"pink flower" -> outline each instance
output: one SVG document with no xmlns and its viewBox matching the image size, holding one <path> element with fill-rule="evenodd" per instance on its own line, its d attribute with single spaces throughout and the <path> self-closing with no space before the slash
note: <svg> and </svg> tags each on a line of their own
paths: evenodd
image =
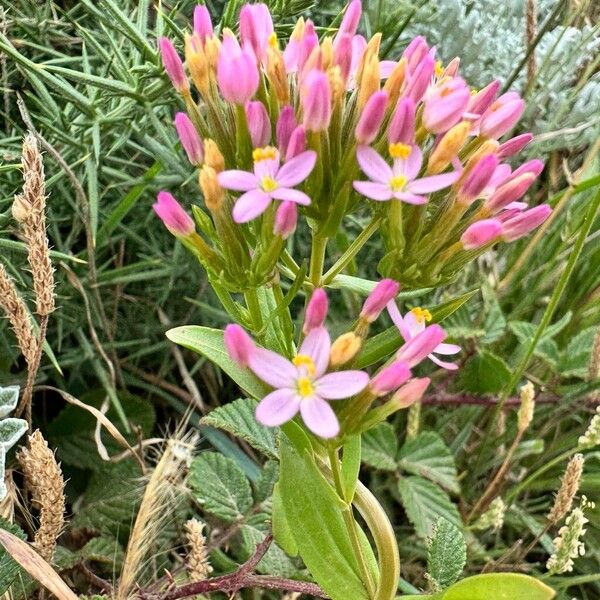
<svg viewBox="0 0 600 600">
<path fill-rule="evenodd" d="M 192 219 L 172 195 L 164 191 L 160 191 L 157 196 L 157 201 L 153 206 L 154 211 L 159 217 L 170 232 L 177 237 L 187 237 L 195 232 L 195 225 Z"/>
<path fill-rule="evenodd" d="M 414 145 L 415 141 L 415 118 L 416 110 L 415 103 L 409 98 L 401 98 L 398 102 L 388 128 L 388 141 L 390 144 L 401 143 L 407 145 Z"/>
<path fill-rule="evenodd" d="M 248 366 L 250 356 L 256 349 L 255 345 L 251 337 L 247 334 L 243 328 L 236 324 L 230 324 L 225 328 L 224 335 L 224 342 L 227 350 L 232 359 L 239 365 L 243 367 Z"/>
<path fill-rule="evenodd" d="M 443 82 L 429 90 L 425 97 L 423 115 L 423 123 L 428 131 L 439 134 L 449 130 L 452 127 L 459 122 L 463 115 L 471 98 L 469 89 L 462 78 L 456 77 Z"/>
<path fill-rule="evenodd" d="M 361 16 L 362 12 L 361 0 L 352 0 L 347 6 L 337 34 L 334 43 L 339 39 L 339 36 L 346 34 L 353 36 L 356 34 Z"/>
<path fill-rule="evenodd" d="M 258 148 L 266 146 L 270 142 L 271 136 L 271 122 L 266 109 L 263 103 L 259 101 L 251 101 L 246 104 L 245 109 L 248 127 L 253 147 Z"/>
<path fill-rule="evenodd" d="M 383 396 L 395 391 L 411 377 L 411 372 L 406 363 L 400 361 L 396 361 L 379 371 L 370 381 L 369 388 L 376 396 Z"/>
<path fill-rule="evenodd" d="M 259 74 L 255 58 L 252 51 L 246 48 L 242 49 L 236 39 L 230 34 L 225 34 L 219 53 L 217 68 L 217 81 L 224 99 L 233 103 L 244 105 L 252 98 L 258 89 L 259 81 Z"/>
<path fill-rule="evenodd" d="M 426 378 L 416 378 L 409 381 L 394 394 L 392 401 L 400 408 L 406 408 L 410 406 L 421 399 L 430 383 L 430 378 L 424 377 Z"/>
<path fill-rule="evenodd" d="M 461 242 L 466 250 L 476 249 L 481 247 L 498 238 L 502 233 L 503 228 L 501 222 L 496 219 L 483 219 L 472 224 L 467 228 L 461 237 Z"/>
<path fill-rule="evenodd" d="M 293 132 L 297 125 L 293 107 L 288 104 L 281 109 L 276 126 L 276 138 L 279 151 L 281 155 L 285 157 L 292 132 Z"/>
<path fill-rule="evenodd" d="M 384 279 L 379 281 L 373 290 L 366 299 L 361 310 L 360 317 L 370 323 L 376 320 L 388 303 L 395 298 L 400 288 L 400 284 L 391 279 Z"/>
<path fill-rule="evenodd" d="M 384 91 L 377 91 L 368 99 L 364 107 L 355 129 L 355 137 L 358 143 L 368 145 L 374 141 L 385 116 L 388 99 L 388 94 Z"/>
<path fill-rule="evenodd" d="M 530 172 L 526 172 L 520 175 L 512 176 L 503 182 L 496 190 L 486 201 L 484 205 L 487 210 L 492 214 L 494 214 L 505 208 L 511 203 L 517 200 L 523 196 L 536 179 L 536 175 Z"/>
<path fill-rule="evenodd" d="M 417 36 L 412 40 L 404 51 L 402 56 L 407 60 L 407 66 L 410 72 L 412 72 L 422 60 L 430 51 L 429 47 L 425 39 L 421 36 Z"/>
<path fill-rule="evenodd" d="M 333 58 L 334 64 L 340 68 L 340 74 L 344 82 L 347 83 L 352 72 L 353 58 L 353 37 L 348 34 L 342 34 L 337 36 L 334 48 L 334 53 Z"/>
<path fill-rule="evenodd" d="M 427 54 L 416 67 L 414 71 L 409 75 L 403 93 L 404 97 L 409 97 L 417 104 L 422 98 L 430 84 L 435 70 L 435 60 L 431 54 Z"/>
<path fill-rule="evenodd" d="M 205 43 L 206 39 L 212 37 L 213 33 L 213 28 L 209 12 L 205 5 L 197 5 L 194 10 L 193 19 L 193 26 L 194 32 L 200 36 L 202 43 Z"/>
<path fill-rule="evenodd" d="M 304 25 L 300 35 L 297 37 L 293 34 L 283 53 L 284 62 L 287 73 L 301 72 L 308 58 L 314 49 L 320 43 L 312 21 L 308 20 Z"/>
<path fill-rule="evenodd" d="M 519 95 L 515 92 L 507 92 L 498 98 L 485 112 L 482 117 L 480 127 L 480 134 L 485 137 L 498 139 L 510 130 L 519 120 L 525 108 L 525 103 Z"/>
<path fill-rule="evenodd" d="M 528 234 L 534 229 L 538 227 L 549 217 L 552 212 L 551 207 L 545 203 L 536 207 L 523 211 L 518 211 L 504 220 L 502 224 L 502 237 L 509 242 L 516 240 Z M 500 218 L 505 217 L 502 214 Z"/>
<path fill-rule="evenodd" d="M 482 195 L 489 184 L 499 164 L 498 158 L 493 154 L 488 154 L 481 158 L 466 177 L 459 190 L 458 194 L 460 201 L 464 204 L 468 204 Z"/>
<path fill-rule="evenodd" d="M 519 152 L 524 148 L 532 141 L 533 137 L 532 133 L 525 133 L 508 140 L 499 146 L 497 152 L 497 156 L 501 159 L 507 158 Z"/>
<path fill-rule="evenodd" d="M 180 140 L 191 164 L 197 166 L 203 163 L 204 157 L 204 144 L 195 127 L 187 115 L 182 112 L 178 112 L 175 117 L 174 123 Z"/>
<path fill-rule="evenodd" d="M 538 159 L 533 159 L 526 162 L 520 166 L 512 173 L 511 177 L 515 178 L 525 173 L 532 173 L 536 178 L 540 175 L 544 168 L 544 162 Z"/>
<path fill-rule="evenodd" d="M 401 150 L 404 157 L 395 158 L 392 167 L 373 149 L 367 146 L 359 146 L 357 150 L 357 158 L 361 169 L 372 181 L 354 181 L 353 186 L 357 192 L 371 199 L 378 201 L 399 200 L 412 204 L 423 204 L 427 202 L 427 198 L 419 194 L 428 194 L 452 185 L 461 175 L 458 171 L 416 179 L 422 164 L 422 152 L 418 146 L 402 146 Z"/>
<path fill-rule="evenodd" d="M 244 223 L 254 219 L 263 213 L 273 200 L 289 201 L 304 205 L 309 205 L 311 201 L 307 194 L 292 188 L 302 182 L 311 172 L 316 162 L 316 153 L 309 150 L 297 156 L 280 166 L 280 156 L 278 150 L 272 147 L 255 149 L 254 154 L 254 173 L 238 170 L 230 170 L 219 173 L 218 178 L 220 185 L 226 189 L 245 192 L 236 202 L 233 211 L 233 218 L 238 223 Z"/>
<path fill-rule="evenodd" d="M 391 301 L 387 306 L 388 311 L 390 316 L 406 343 L 398 351 L 396 359 L 407 362 L 411 367 L 427 357 L 440 367 L 451 370 L 455 370 L 459 367 L 453 363 L 443 361 L 433 354 L 451 355 L 460 352 L 460 347 L 454 344 L 442 343 L 446 336 L 444 330 L 438 325 L 426 326 L 426 321 L 431 319 L 430 311 L 416 308 L 402 316 L 395 302 Z"/>
<path fill-rule="evenodd" d="M 364 390 L 369 382 L 369 375 L 362 371 L 352 370 L 327 373 L 331 344 L 329 333 L 322 326 L 309 333 L 298 350 L 298 354 L 290 361 L 276 353 L 262 348 L 257 348 L 248 355 L 248 365 L 255 375 L 272 387 L 273 391 L 262 399 L 256 409 L 256 418 L 261 424 L 272 427 L 281 425 L 295 417 L 299 411 L 309 431 L 323 438 L 333 438 L 340 432 L 337 417 L 327 401 L 349 398 Z"/>
<path fill-rule="evenodd" d="M 332 110 L 332 99 L 330 86 L 328 77 L 325 73 L 316 69 L 312 69 L 304 76 L 300 95 L 303 117 L 303 124 L 307 131 L 312 131 L 317 132 L 325 130 L 329 126 Z"/>
<path fill-rule="evenodd" d="M 306 134 L 304 126 L 298 125 L 293 131 L 290 137 L 285 157 L 286 162 L 295 157 L 303 153 L 306 149 Z"/>
<path fill-rule="evenodd" d="M 305 335 L 314 329 L 322 327 L 325 321 L 328 311 L 328 299 L 325 290 L 317 287 L 313 292 L 311 297 L 307 305 L 304 319 L 303 332 Z"/>
<path fill-rule="evenodd" d="M 262 61 L 264 60 L 269 38 L 274 31 L 272 19 L 268 7 L 261 2 L 256 4 L 245 4 L 240 11 L 239 19 L 240 35 L 243 45 L 252 49 L 257 61 Z"/>
<path fill-rule="evenodd" d="M 160 37 L 158 43 L 163 65 L 167 74 L 176 90 L 180 92 L 189 89 L 189 83 L 187 79 L 181 59 L 171 41 L 165 37 Z"/>
<path fill-rule="evenodd" d="M 274 226 L 274 234 L 286 239 L 294 233 L 297 225 L 298 215 L 297 204 L 290 201 L 286 201 L 281 203 L 276 212 Z"/>
</svg>

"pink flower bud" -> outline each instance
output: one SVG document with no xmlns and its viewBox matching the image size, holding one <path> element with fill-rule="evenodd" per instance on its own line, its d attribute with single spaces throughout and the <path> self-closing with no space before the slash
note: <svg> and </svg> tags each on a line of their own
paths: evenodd
<svg viewBox="0 0 600 600">
<path fill-rule="evenodd" d="M 467 109 L 468 112 L 477 115 L 482 115 L 493 103 L 500 87 L 500 80 L 494 80 L 470 98 Z"/>
<path fill-rule="evenodd" d="M 280 155 L 285 157 L 292 132 L 293 132 L 297 125 L 293 107 L 288 104 L 281 109 L 276 126 L 276 139 Z"/>
<path fill-rule="evenodd" d="M 427 130 L 433 133 L 442 133 L 449 130 L 452 127 L 462 118 L 470 99 L 470 92 L 468 87 L 462 78 L 453 78 L 433 88 L 431 92 L 427 94 L 424 103 L 423 118 L 423 122 Z"/>
<path fill-rule="evenodd" d="M 428 53 L 416 67 L 414 71 L 409 77 L 403 95 L 405 97 L 409 97 L 417 104 L 422 98 L 430 83 L 434 73 L 435 67 L 435 59 Z"/>
<path fill-rule="evenodd" d="M 421 399 L 430 383 L 431 379 L 426 377 L 424 378 L 416 378 L 411 380 L 399 389 L 393 396 L 392 402 L 400 408 L 406 408 L 410 406 Z"/>
<path fill-rule="evenodd" d="M 390 365 L 385 367 L 372 378 L 369 385 L 370 390 L 377 396 L 383 396 L 396 390 L 411 377 L 411 372 L 407 364 L 399 361 L 395 361 Z"/>
<path fill-rule="evenodd" d="M 448 64 L 444 70 L 443 77 L 456 77 L 459 69 L 460 63 L 460 58 L 455 56 Z"/>
<path fill-rule="evenodd" d="M 355 36 L 362 13 L 361 0 L 352 0 L 347 6 L 341 23 L 336 38 L 343 34 L 347 34 L 351 36 Z"/>
<path fill-rule="evenodd" d="M 407 65 L 409 72 L 412 72 L 416 67 L 429 52 L 429 47 L 425 39 L 421 36 L 416 36 L 409 44 L 402 55 L 407 61 Z"/>
<path fill-rule="evenodd" d="M 299 43 L 298 50 L 298 65 L 297 70 L 301 73 L 306 62 L 312 53 L 315 47 L 319 45 L 318 35 L 317 34 L 313 22 L 309 19 L 305 25 L 303 35 Z"/>
<path fill-rule="evenodd" d="M 274 234 L 283 238 L 286 239 L 293 234 L 296 228 L 298 219 L 297 204 L 291 201 L 285 201 L 280 204 L 277 210 L 275 217 L 274 228 Z"/>
<path fill-rule="evenodd" d="M 483 115 L 480 127 L 480 133 L 483 137 L 498 139 L 510 130 L 519 120 L 525 108 L 525 103 L 519 95 L 515 92 L 507 92 L 498 98 Z"/>
<path fill-rule="evenodd" d="M 305 129 L 301 124 L 295 128 L 290 137 L 285 157 L 286 162 L 287 161 L 297 156 L 306 150 L 306 134 Z"/>
<path fill-rule="evenodd" d="M 519 167 L 512 173 L 512 177 L 517 177 L 525 173 L 532 173 L 536 178 L 540 175 L 544 168 L 544 162 L 538 159 L 534 159 L 529 161 L 528 161 Z"/>
<path fill-rule="evenodd" d="M 174 123 L 180 140 L 191 164 L 197 166 L 202 164 L 204 160 L 204 144 L 195 127 L 192 122 L 186 114 L 182 112 L 178 112 L 175 117 Z"/>
<path fill-rule="evenodd" d="M 259 74 L 255 58 L 251 50 L 242 49 L 235 38 L 229 34 L 225 34 L 223 40 L 219 54 L 217 68 L 217 79 L 220 90 L 225 100 L 236 104 L 245 105 L 256 93 L 259 83 Z"/>
<path fill-rule="evenodd" d="M 363 36 L 359 35 L 355 35 L 352 39 L 352 51 L 350 73 L 356 73 L 362 60 L 368 44 L 366 40 Z"/>
<path fill-rule="evenodd" d="M 267 146 L 271 139 L 271 124 L 269 116 L 265 107 L 261 101 L 251 101 L 246 104 L 245 108 L 248 127 L 253 147 L 260 148 Z"/>
<path fill-rule="evenodd" d="M 340 74 L 344 82 L 347 82 L 352 70 L 353 52 L 353 39 L 351 35 L 347 34 L 342 34 L 337 38 L 334 47 L 334 51 L 333 60 L 335 65 L 339 66 L 340 70 Z"/>
<path fill-rule="evenodd" d="M 172 43 L 167 37 L 160 37 L 158 43 L 163 65 L 168 76 L 176 90 L 180 92 L 189 89 L 189 83 L 180 57 Z"/>
<path fill-rule="evenodd" d="M 552 212 L 551 206 L 543 204 L 525 211 L 520 212 L 513 217 L 507 220 L 503 224 L 502 236 L 506 241 L 510 242 L 526 235 L 541 225 L 549 217 Z"/>
<path fill-rule="evenodd" d="M 391 300 L 393 300 L 398 293 L 400 286 L 397 282 L 391 279 L 384 279 L 379 281 L 364 303 L 360 315 L 360 317 L 370 323 L 376 320 L 381 312 Z"/>
<path fill-rule="evenodd" d="M 325 290 L 317 287 L 313 292 L 306 308 L 303 330 L 305 335 L 314 329 L 322 327 L 327 315 L 328 309 L 328 299 Z"/>
<path fill-rule="evenodd" d="M 388 132 L 388 141 L 390 144 L 397 143 L 402 143 L 408 145 L 413 145 L 415 140 L 415 115 L 416 111 L 415 104 L 411 98 L 403 98 L 398 101 L 396 108 L 389 125 Z"/>
<path fill-rule="evenodd" d="M 200 36 L 202 43 L 206 42 L 206 39 L 212 37 L 213 33 L 213 28 L 209 11 L 205 5 L 197 5 L 194 10 L 193 19 L 193 26 L 194 32 Z"/>
<path fill-rule="evenodd" d="M 368 145 L 375 139 L 385 116 L 388 99 L 388 94 L 384 91 L 379 91 L 372 94 L 366 103 L 355 129 L 355 136 L 358 143 Z"/>
<path fill-rule="evenodd" d="M 523 196 L 535 180 L 536 176 L 532 173 L 525 173 L 516 177 L 511 176 L 508 180 L 501 185 L 485 203 L 485 207 L 490 213 L 494 214 L 506 207 L 509 204 L 517 200 Z"/>
<path fill-rule="evenodd" d="M 464 204 L 470 203 L 481 195 L 488 185 L 499 163 L 498 158 L 493 154 L 488 154 L 479 160 L 467 176 L 459 191 L 459 195 L 460 201 Z"/>
<path fill-rule="evenodd" d="M 261 2 L 256 4 L 245 4 L 240 11 L 239 19 L 240 35 L 243 46 L 251 48 L 258 62 L 264 59 L 270 35 L 274 32 L 273 23 L 268 7 Z"/>
<path fill-rule="evenodd" d="M 420 362 L 430 354 L 447 337 L 445 332 L 439 325 L 435 324 L 427 327 L 422 331 L 413 337 L 400 348 L 396 355 L 397 360 L 406 362 L 411 368 Z"/>
<path fill-rule="evenodd" d="M 497 155 L 500 159 L 504 159 L 514 155 L 521 151 L 524 148 L 533 140 L 533 134 L 529 133 L 525 133 L 510 139 L 499 146 L 497 151 Z"/>
<path fill-rule="evenodd" d="M 243 367 L 247 366 L 251 355 L 256 349 L 252 338 L 247 334 L 243 328 L 236 324 L 228 324 L 224 331 L 224 340 L 225 346 L 231 358 L 239 365 Z"/>
<path fill-rule="evenodd" d="M 195 232 L 195 225 L 192 219 L 172 195 L 168 192 L 160 191 L 157 196 L 157 202 L 152 206 L 155 212 L 163 222 L 167 229 L 174 235 L 178 237 L 187 237 Z"/>
<path fill-rule="evenodd" d="M 502 223 L 496 219 L 484 219 L 471 224 L 465 231 L 461 237 L 461 241 L 465 250 L 470 250 L 479 248 L 498 238 L 502 232 Z"/>
<path fill-rule="evenodd" d="M 332 110 L 332 99 L 330 85 L 327 75 L 321 71 L 314 69 L 305 75 L 301 90 L 300 98 L 303 115 L 303 122 L 304 126 L 307 131 L 319 132 L 324 130 L 329 126 Z"/>
</svg>

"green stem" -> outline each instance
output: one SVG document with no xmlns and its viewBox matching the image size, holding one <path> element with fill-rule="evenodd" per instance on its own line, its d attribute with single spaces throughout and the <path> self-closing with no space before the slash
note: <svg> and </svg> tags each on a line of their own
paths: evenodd
<svg viewBox="0 0 600 600">
<path fill-rule="evenodd" d="M 393 200 L 390 202 L 389 217 L 389 232 L 391 241 L 394 248 L 400 252 L 404 249 L 405 241 L 403 229 L 402 208 L 402 202 L 398 200 Z"/>
<path fill-rule="evenodd" d="M 355 492 L 354 503 L 357 509 L 364 519 L 373 537 L 377 549 L 380 575 L 374 600 L 393 600 L 396 595 L 400 573 L 400 560 L 397 543 L 394 531 L 388 517 L 383 508 L 367 487 L 359 481 Z"/>
<path fill-rule="evenodd" d="M 352 513 L 352 505 L 346 501 L 341 477 L 338 453 L 335 448 L 329 447 L 328 453 L 334 481 L 338 495 L 345 503 L 342 513 L 349 536 L 357 561 L 361 574 L 362 579 L 368 592 L 369 598 L 376 598 L 375 593 L 375 585 L 365 559 L 363 548 L 360 541 L 357 524 Z"/>
<path fill-rule="evenodd" d="M 333 266 L 327 271 L 323 277 L 323 285 L 327 285 L 349 264 L 379 227 L 382 219 L 382 216 L 375 216 L 371 221 L 367 227 L 359 234 Z"/>
<path fill-rule="evenodd" d="M 310 262 L 309 281 L 316 287 L 320 287 L 325 259 L 325 255 L 328 239 L 316 233 L 315 233 L 312 240 L 312 244 Z"/>
<path fill-rule="evenodd" d="M 263 322 L 257 290 L 255 289 L 251 289 L 244 294 L 253 327 L 254 332 L 259 338 L 262 337 Z"/>
</svg>

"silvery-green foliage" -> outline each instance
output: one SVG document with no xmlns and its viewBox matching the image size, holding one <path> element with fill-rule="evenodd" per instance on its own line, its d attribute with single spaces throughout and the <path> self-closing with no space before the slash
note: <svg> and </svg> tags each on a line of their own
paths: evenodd
<svg viewBox="0 0 600 600">
<path fill-rule="evenodd" d="M 16 418 L 4 418 L 16 407 L 19 395 L 19 386 L 10 386 L 8 387 L 0 387 L 0 416 L 3 420 L 0 421 L 0 500 L 5 498 L 7 491 L 4 481 L 6 454 L 10 449 L 27 430 L 27 423 L 25 420 Z"/>
</svg>

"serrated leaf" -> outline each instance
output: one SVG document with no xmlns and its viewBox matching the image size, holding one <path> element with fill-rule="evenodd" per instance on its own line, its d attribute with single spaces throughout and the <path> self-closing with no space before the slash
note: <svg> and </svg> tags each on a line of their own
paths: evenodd
<svg viewBox="0 0 600 600">
<path fill-rule="evenodd" d="M 428 574 L 436 583 L 440 589 L 444 589 L 455 582 L 460 577 L 466 562 L 466 543 L 463 535 L 457 527 L 445 519 L 440 517 L 435 525 L 433 534 L 429 541 L 427 562 Z"/>
<path fill-rule="evenodd" d="M 19 575 L 25 573 L 20 566 L 0 544 L 0 594 L 4 594 L 10 587 L 13 582 Z M 9 532 L 23 540 L 27 540 L 27 536 L 19 526 L 10 522 L 5 519 L 0 517 L 0 528 Z"/>
<path fill-rule="evenodd" d="M 208 512 L 228 522 L 233 522 L 243 517 L 253 504 L 252 493 L 249 481 L 234 460 L 213 452 L 204 452 L 193 460 L 189 470 L 188 482 L 197 501 Z"/>
<path fill-rule="evenodd" d="M 6 454 L 10 449 L 27 430 L 28 426 L 26 421 L 22 419 L 12 418 L 7 418 L 0 421 L 0 500 L 6 498 L 7 490 L 5 483 L 5 466 Z"/>
<path fill-rule="evenodd" d="M 559 357 L 558 347 L 556 343 L 545 334 L 538 342 L 535 349 L 534 354 L 540 358 L 545 360 L 554 366 L 558 363 Z M 533 338 L 535 334 L 537 327 L 531 323 L 523 321 L 510 321 L 509 328 L 515 335 L 523 346 L 528 346 Z"/>
<path fill-rule="evenodd" d="M 265 463 L 262 467 L 259 478 L 254 485 L 255 495 L 254 493 L 255 502 L 260 503 L 264 502 L 272 496 L 274 487 L 279 477 L 279 461 L 271 460 Z"/>
<path fill-rule="evenodd" d="M 13 411 L 16 407 L 18 401 L 19 395 L 19 386 L 0 387 L 0 418 L 4 418 Z"/>
<path fill-rule="evenodd" d="M 550 587 L 538 580 L 526 575 L 511 573 L 492 573 L 473 576 L 465 579 L 453 585 L 441 596 L 441 600 L 488 600 L 492 599 L 497 600 L 551 600 L 556 594 Z"/>
<path fill-rule="evenodd" d="M 437 483 L 453 493 L 459 493 L 460 489 L 453 455 L 442 439 L 437 433 L 430 431 L 424 431 L 415 438 L 405 442 L 400 451 L 398 458 L 398 464 L 404 470 L 416 475 L 420 475 Z"/>
<path fill-rule="evenodd" d="M 461 527 L 461 519 L 457 509 L 443 489 L 430 481 L 419 476 L 402 477 L 398 482 L 398 488 L 402 504 L 409 519 L 414 526 L 418 535 L 424 538 L 431 535 L 436 522 L 441 516 L 457 527 Z"/>
<path fill-rule="evenodd" d="M 464 391 L 482 394 L 491 394 L 500 392 L 510 377 L 511 372 L 507 364 L 499 357 L 486 350 L 484 350 L 467 362 L 461 373 L 461 380 Z"/>
<path fill-rule="evenodd" d="M 244 440 L 253 447 L 272 459 L 278 458 L 277 449 L 278 428 L 272 428 L 266 427 L 257 422 L 255 416 L 256 400 L 248 399 L 239 399 L 213 410 L 201 420 L 202 424 L 224 430 Z"/>
<path fill-rule="evenodd" d="M 171 341 L 196 352 L 204 356 L 220 368 L 246 392 L 254 398 L 261 399 L 268 393 L 269 389 L 248 370 L 242 368 L 231 359 L 225 348 L 223 336 L 223 331 L 211 328 L 198 326 L 183 326 L 168 331 L 166 335 Z"/>
<path fill-rule="evenodd" d="M 301 456 L 286 444 L 282 444 L 281 453 L 281 477 L 280 481 L 281 497 L 286 519 L 303 560 L 315 580 L 333 600 L 366 600 L 368 596 L 359 576 L 356 560 L 342 515 L 338 497 L 306 452 Z"/>
<path fill-rule="evenodd" d="M 587 377 L 588 373 L 588 366 L 594 339 L 598 328 L 594 326 L 583 330 L 570 340 L 567 346 L 561 354 L 561 358 L 559 362 L 561 375 L 564 377 L 578 377 L 583 379 Z"/>
<path fill-rule="evenodd" d="M 398 442 L 396 433 L 393 427 L 388 423 L 382 423 L 364 434 L 362 440 L 362 461 L 368 465 L 376 469 L 393 471 L 397 469 L 397 463 L 396 459 L 398 451 Z"/>
</svg>

